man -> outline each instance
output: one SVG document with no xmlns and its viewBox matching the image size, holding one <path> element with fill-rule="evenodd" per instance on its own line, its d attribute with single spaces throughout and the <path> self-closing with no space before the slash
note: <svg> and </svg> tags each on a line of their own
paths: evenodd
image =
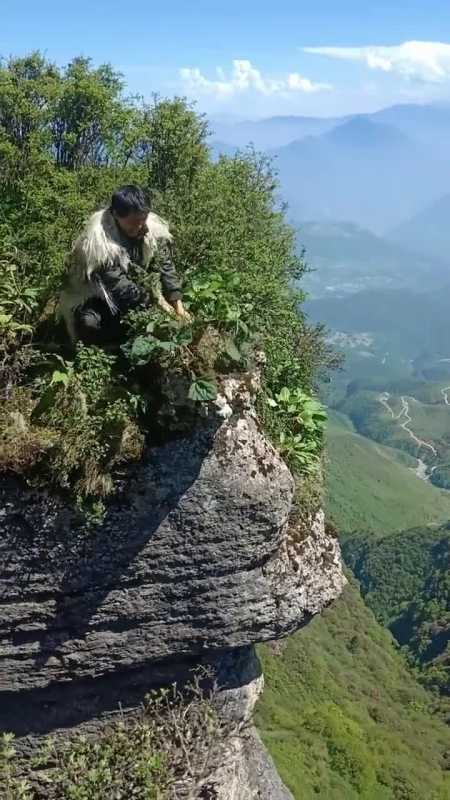
<svg viewBox="0 0 450 800">
<path fill-rule="evenodd" d="M 143 191 L 136 185 L 125 185 L 115 191 L 109 207 L 96 212 L 90 217 L 84 230 L 75 242 L 69 260 L 69 268 L 60 297 L 60 310 L 72 342 L 80 340 L 87 345 L 106 345 L 120 341 L 122 334 L 120 323 L 122 316 L 132 309 L 147 305 L 151 300 L 146 289 L 131 279 L 130 272 L 144 270 L 152 283 L 153 300 L 166 311 L 186 320 L 190 318 L 182 303 L 181 284 L 172 262 L 171 236 L 167 224 L 149 209 Z"/>
</svg>

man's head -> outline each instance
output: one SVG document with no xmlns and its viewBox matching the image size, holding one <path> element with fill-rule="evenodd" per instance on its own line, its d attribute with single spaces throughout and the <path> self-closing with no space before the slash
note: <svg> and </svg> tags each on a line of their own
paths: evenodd
<svg viewBox="0 0 450 800">
<path fill-rule="evenodd" d="M 149 210 L 144 193 L 141 188 L 135 185 L 125 185 L 120 187 L 113 193 L 110 208 L 116 222 L 125 235 L 132 239 L 143 237 L 147 231 L 146 220 Z"/>
</svg>

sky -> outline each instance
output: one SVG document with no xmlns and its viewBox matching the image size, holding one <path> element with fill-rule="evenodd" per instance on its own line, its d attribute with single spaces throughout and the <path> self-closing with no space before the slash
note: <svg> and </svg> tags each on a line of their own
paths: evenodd
<svg viewBox="0 0 450 800">
<path fill-rule="evenodd" d="M 323 116 L 371 111 L 399 102 L 450 102 L 450 0 L 377 1 L 351 0 L 310 0 L 306 3 L 299 0 L 230 0 L 217 2 L 172 0 L 165 3 L 117 0 L 78 0 L 74 3 L 63 3 L 59 0 L 22 0 L 18 4 L 0 0 L 0 56 L 21 55 L 37 49 L 62 67 L 77 55 L 90 56 L 95 64 L 109 62 L 124 74 L 129 92 L 149 97 L 155 92 L 165 96 L 182 95 L 196 101 L 200 109 L 217 116 L 245 119 L 283 114 L 299 114 Z"/>
</svg>

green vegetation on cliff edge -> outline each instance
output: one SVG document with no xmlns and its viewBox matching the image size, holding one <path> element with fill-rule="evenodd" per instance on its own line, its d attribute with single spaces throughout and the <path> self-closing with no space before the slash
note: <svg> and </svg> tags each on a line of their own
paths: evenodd
<svg viewBox="0 0 450 800">
<path fill-rule="evenodd" d="M 211 162 L 207 141 L 208 125 L 183 99 L 143 101 L 127 99 L 121 76 L 109 66 L 94 68 L 86 58 L 75 58 L 64 70 L 35 54 L 0 65 L 0 331 L 0 427 L 0 469 L 42 478 L 53 486 L 69 490 L 79 503 L 94 506 L 114 490 L 114 473 L 126 463 L 140 458 L 145 446 L 190 429 L 201 402 L 214 398 L 221 374 L 252 368 L 255 352 L 263 347 L 267 358 L 260 412 L 264 425 L 293 468 L 307 471 L 318 463 L 322 442 L 322 424 L 309 400 L 318 368 L 330 359 L 320 328 L 308 326 L 300 309 L 303 295 L 292 288 L 306 270 L 295 251 L 295 235 L 277 201 L 277 183 L 269 161 L 251 152 Z M 151 197 L 154 210 L 169 221 L 175 242 L 174 264 L 184 278 L 186 302 L 194 317 L 193 325 L 181 325 L 153 308 L 131 313 L 125 321 L 128 344 L 119 355 L 107 355 L 90 346 L 73 351 L 61 345 L 61 333 L 54 330 L 54 302 L 64 271 L 64 260 L 87 215 L 96 208 L 107 206 L 113 189 L 124 183 L 140 183 Z M 286 413 L 277 400 L 284 389 L 301 399 L 292 412 Z"/>
</svg>

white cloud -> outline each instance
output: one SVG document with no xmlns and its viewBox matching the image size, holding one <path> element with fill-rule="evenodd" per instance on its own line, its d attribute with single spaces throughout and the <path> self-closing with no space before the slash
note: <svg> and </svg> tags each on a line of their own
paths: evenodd
<svg viewBox="0 0 450 800">
<path fill-rule="evenodd" d="M 441 83 L 450 79 L 450 44 L 438 42 L 414 41 L 408 41 L 396 46 L 337 47 L 309 47 L 303 48 L 304 52 L 326 56 L 339 59 L 365 63 L 370 69 L 399 74 L 403 77 L 432 83 Z"/>
<path fill-rule="evenodd" d="M 181 68 L 179 73 L 182 80 L 190 90 L 199 94 L 209 94 L 221 98 L 229 97 L 252 90 L 263 95 L 284 95 L 293 92 L 313 93 L 333 89 L 329 83 L 316 83 L 296 73 L 290 73 L 285 78 L 276 79 L 265 76 L 247 60 L 241 60 L 235 59 L 231 73 L 228 77 L 222 68 L 216 68 L 217 79 L 210 79 L 203 75 L 199 68 Z"/>
</svg>

